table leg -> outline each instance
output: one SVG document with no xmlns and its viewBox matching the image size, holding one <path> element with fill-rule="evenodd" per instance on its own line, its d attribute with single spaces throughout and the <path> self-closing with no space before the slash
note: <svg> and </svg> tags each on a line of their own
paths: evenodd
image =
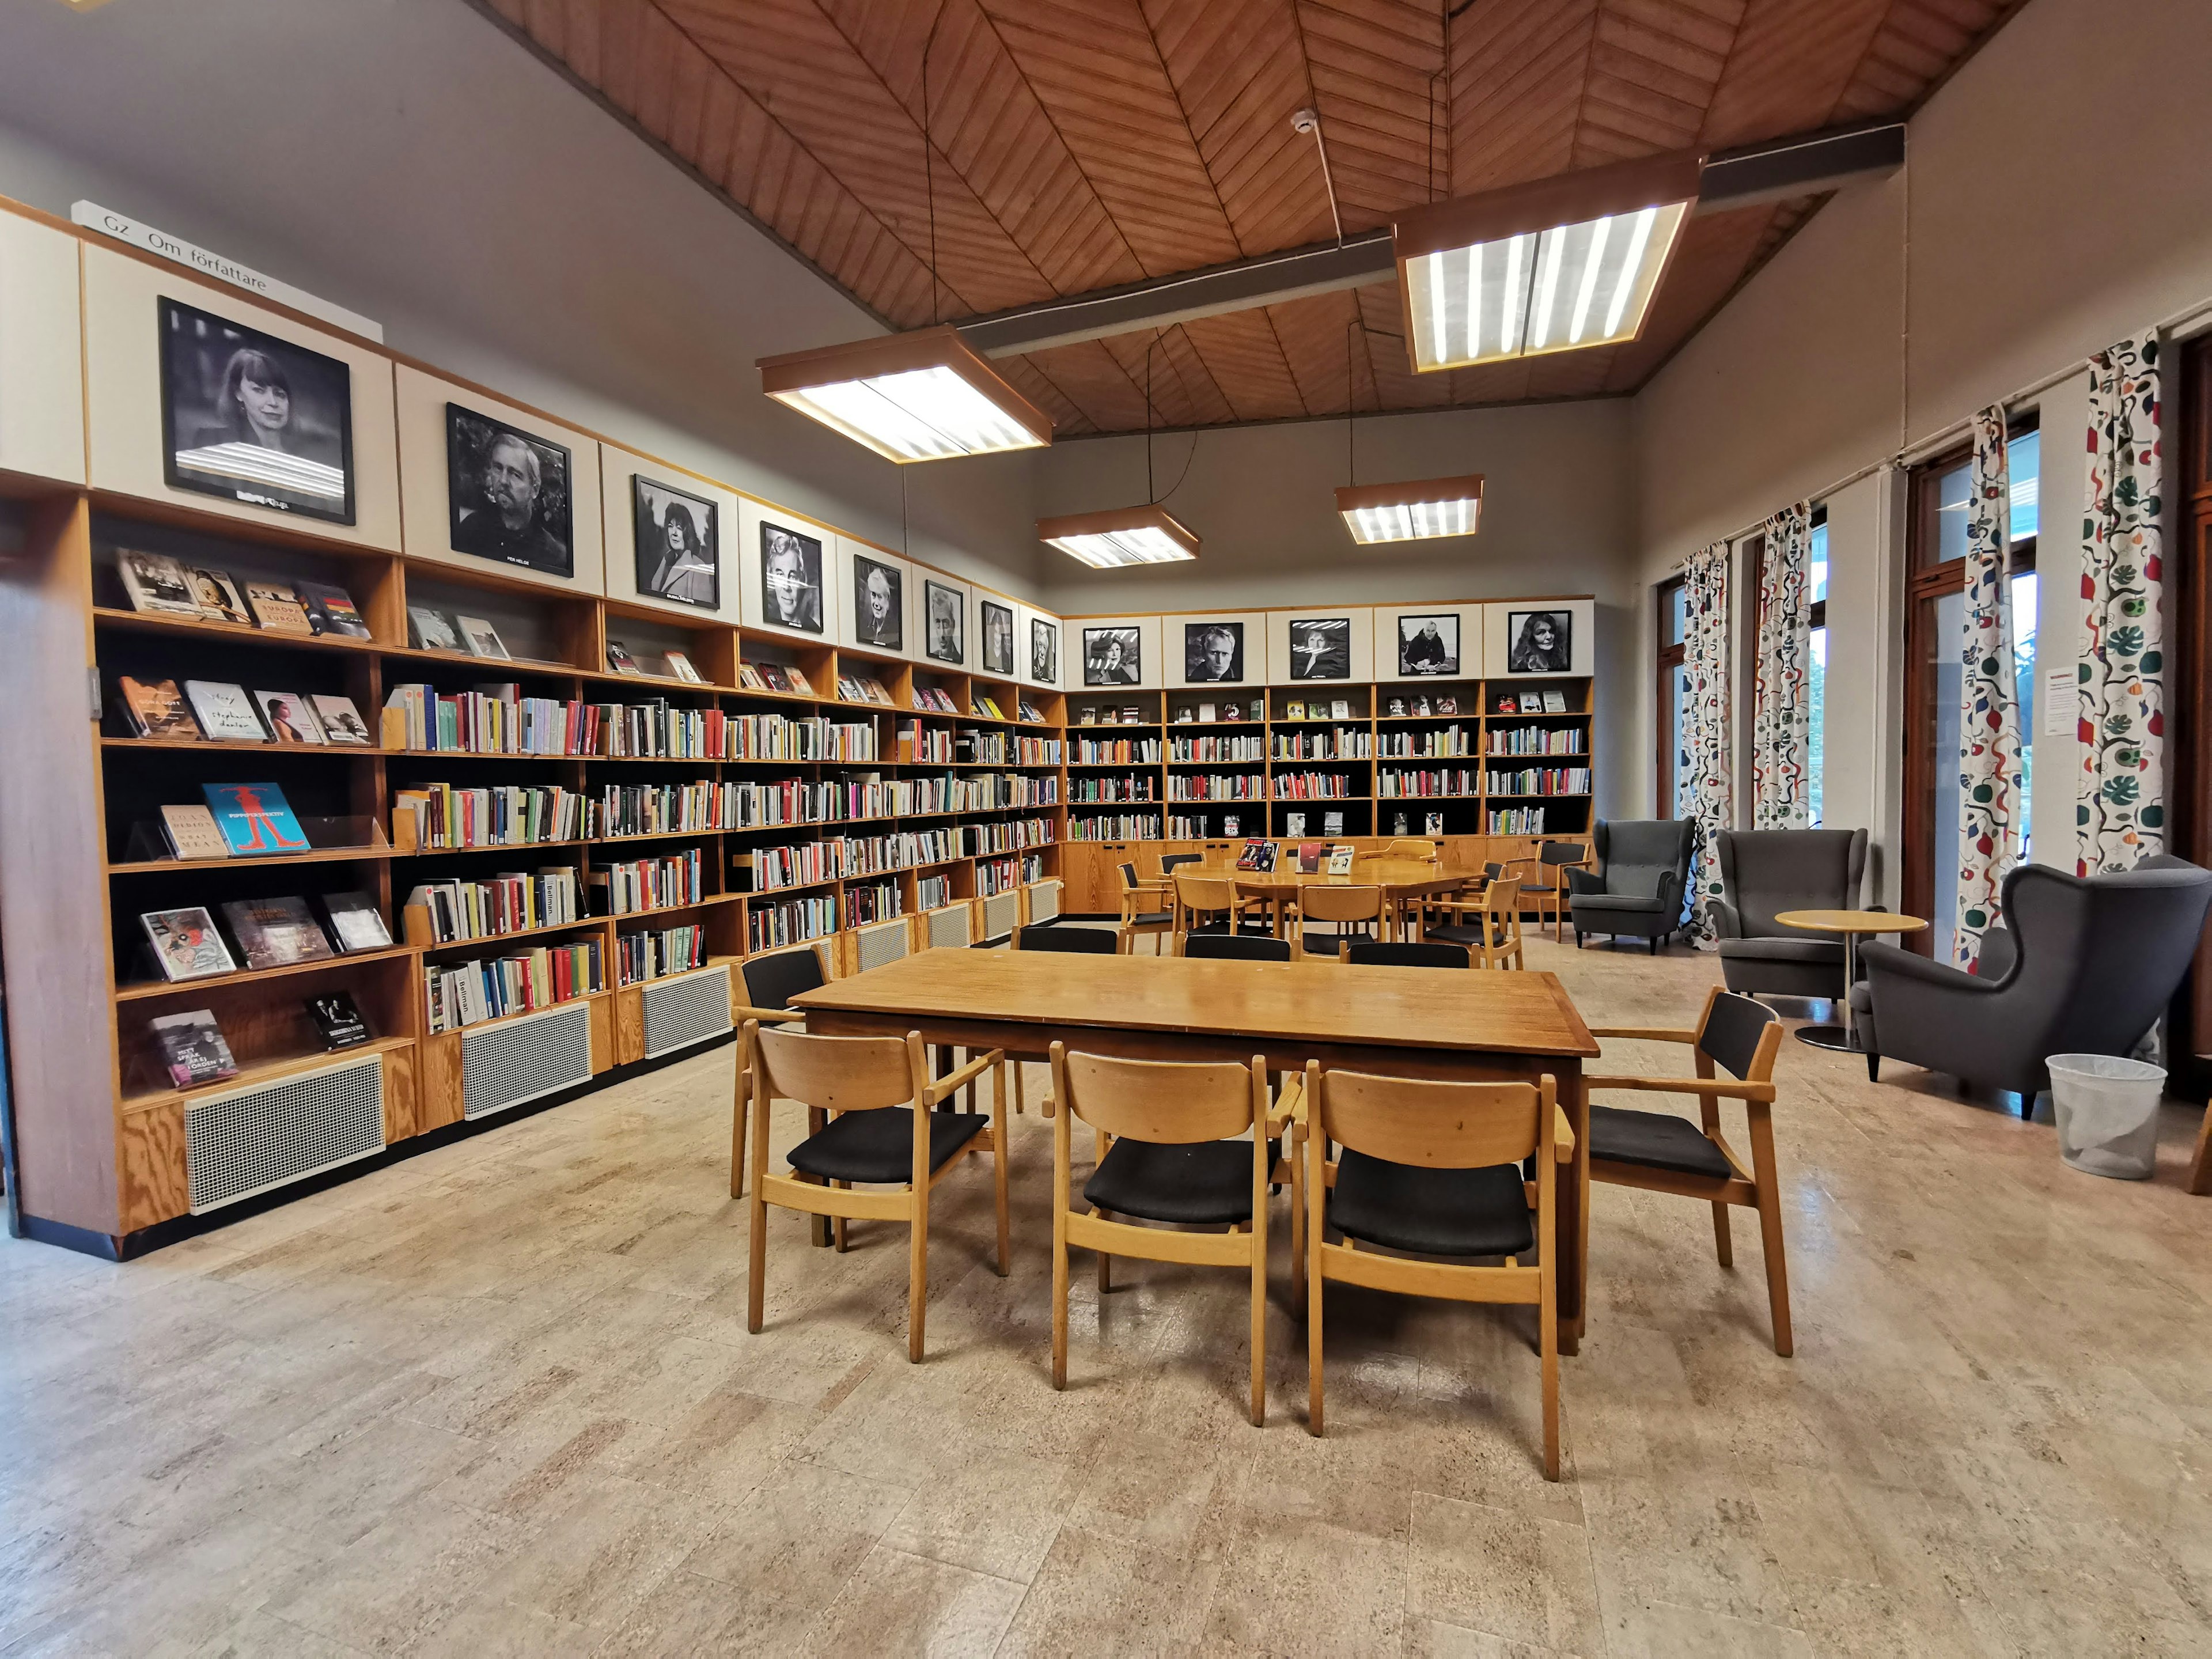
<svg viewBox="0 0 2212 1659">
<path fill-rule="evenodd" d="M 1575 1136 L 1575 1151 L 1571 1166 L 1571 1178 L 1559 1185 L 1558 1227 L 1562 1257 L 1557 1279 L 1559 1346 L 1562 1355 L 1577 1355 L 1587 1318 L 1589 1197 L 1589 1105 L 1587 1092 L 1579 1073 L 1565 1083 L 1561 1102 Z"/>
<path fill-rule="evenodd" d="M 1837 1051 L 1860 1053 L 1850 1008 L 1850 993 L 1856 982 L 1856 935 L 1846 932 L 1842 935 L 1844 957 L 1842 999 L 1838 1005 L 1840 1024 L 1802 1026 L 1796 1033 L 1798 1040 L 1810 1046 Z"/>
</svg>

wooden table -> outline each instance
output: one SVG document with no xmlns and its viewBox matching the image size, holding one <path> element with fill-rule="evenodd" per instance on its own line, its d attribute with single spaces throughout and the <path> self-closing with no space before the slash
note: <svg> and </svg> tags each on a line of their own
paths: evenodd
<svg viewBox="0 0 2212 1659">
<path fill-rule="evenodd" d="M 1352 873 L 1344 875 L 1285 870 L 1265 872 L 1230 871 L 1239 891 L 1264 899 L 1270 906 L 1271 926 L 1276 937 L 1283 937 L 1290 902 L 1302 887 L 1310 885 L 1376 886 L 1381 888 L 1387 936 L 1406 936 L 1402 921 L 1406 908 L 1430 896 L 1455 890 L 1481 878 L 1478 872 L 1446 872 L 1435 863 L 1423 860 L 1370 857 L 1356 860 Z"/>
<path fill-rule="evenodd" d="M 1588 1204 L 1588 1111 L 1581 1070 L 1600 1050 L 1557 977 L 1547 972 L 1482 973 L 1299 962 L 1280 964 L 1202 958 L 935 950 L 830 983 L 792 999 L 812 1032 L 830 1035 L 900 1035 L 919 1030 L 925 1042 L 1042 1060 L 1053 1042 L 1118 1057 L 1196 1062 L 1245 1062 L 1259 1053 L 1272 1070 L 1298 1071 L 1312 1058 L 1329 1067 L 1440 1080 L 1530 1079 L 1551 1073 L 1576 1135 L 1575 1178 L 1560 1194 L 1559 1322 L 1562 1349 L 1572 1353 L 1583 1323 Z"/>
<path fill-rule="evenodd" d="M 1839 1024 L 1803 1026 L 1796 1032 L 1797 1039 L 1812 1046 L 1854 1053 L 1862 1052 L 1854 1029 L 1850 994 L 1856 983 L 1856 939 L 1861 935 L 1917 932 L 1930 925 L 1923 919 L 1882 911 L 1848 909 L 1801 909 L 1776 914 L 1778 923 L 1802 930 L 1842 935 L 1844 942 L 1844 979 Z"/>
</svg>

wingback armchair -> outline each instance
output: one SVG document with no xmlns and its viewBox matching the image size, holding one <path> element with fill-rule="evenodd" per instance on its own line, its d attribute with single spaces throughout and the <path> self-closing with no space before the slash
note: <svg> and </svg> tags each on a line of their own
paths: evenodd
<svg viewBox="0 0 2212 1659">
<path fill-rule="evenodd" d="M 2019 1092 L 2027 1112 L 2036 1092 L 2049 1086 L 2046 1058 L 2057 1053 L 2127 1054 L 2166 1010 L 2196 950 L 2212 903 L 2212 872 L 2169 855 L 2156 855 L 2126 872 L 2082 878 L 2040 866 L 2019 866 L 2005 879 L 2000 902 L 2005 926 L 1985 934 L 1978 973 L 1972 975 L 1881 942 L 1860 947 L 1867 981 L 1853 994 L 1859 1032 L 1873 1077 L 1885 1055 L 1943 1072 L 1979 1086 Z"/>
<path fill-rule="evenodd" d="M 1655 955 L 1661 942 L 1682 927 L 1689 865 L 1697 825 L 1695 819 L 1597 822 L 1592 841 L 1599 870 L 1566 868 L 1569 903 L 1578 947 L 1588 933 L 1648 939 Z"/>
<path fill-rule="evenodd" d="M 1717 833 L 1717 860 L 1724 896 L 1709 905 L 1726 984 L 1734 992 L 1827 999 L 1840 994 L 1844 958 L 1843 943 L 1785 926 L 1774 920 L 1778 914 L 1798 908 L 1858 908 L 1869 842 L 1866 830 L 1769 830 Z"/>
</svg>

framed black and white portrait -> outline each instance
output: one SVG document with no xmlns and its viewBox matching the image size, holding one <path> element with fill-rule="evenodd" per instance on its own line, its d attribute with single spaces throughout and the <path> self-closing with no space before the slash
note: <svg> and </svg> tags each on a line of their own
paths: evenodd
<svg viewBox="0 0 2212 1659">
<path fill-rule="evenodd" d="M 1056 684 L 1058 678 L 1057 659 L 1057 625 L 1043 619 L 1033 617 L 1030 623 L 1030 677 L 1034 681 L 1046 684 Z"/>
<path fill-rule="evenodd" d="M 821 540 L 782 526 L 764 522 L 760 526 L 762 604 L 764 621 L 769 625 L 817 635 L 823 632 L 823 550 Z"/>
<path fill-rule="evenodd" d="M 980 603 L 982 643 L 982 666 L 985 672 L 1012 676 L 1014 671 L 1014 616 L 1012 607 L 984 599 Z"/>
<path fill-rule="evenodd" d="M 1185 623 L 1184 678 L 1187 684 L 1241 683 L 1244 678 L 1244 623 L 1219 621 Z"/>
<path fill-rule="evenodd" d="M 159 300 L 165 480 L 171 488 L 350 526 L 355 520 L 349 368 L 344 362 L 162 297 Z"/>
<path fill-rule="evenodd" d="M 964 597 L 958 589 L 925 579 L 926 653 L 931 659 L 958 666 L 964 661 Z"/>
<path fill-rule="evenodd" d="M 858 644 L 889 651 L 903 650 L 903 572 L 897 568 L 856 553 L 852 561 L 854 636 Z"/>
<path fill-rule="evenodd" d="M 633 474 L 636 583 L 639 594 L 712 611 L 719 608 L 719 540 L 716 503 Z"/>
<path fill-rule="evenodd" d="M 570 450 L 526 433 L 496 419 L 450 403 L 447 404 L 450 545 L 457 551 L 568 579 L 574 574 Z"/>
<path fill-rule="evenodd" d="M 1507 615 L 1508 672 L 1514 673 L 1570 673 L 1573 659 L 1571 611 L 1565 610 L 1538 610 L 1527 611 L 1510 611 Z"/>
<path fill-rule="evenodd" d="M 1295 682 L 1347 680 L 1351 675 L 1351 621 L 1349 617 L 1293 619 L 1289 625 L 1290 678 Z"/>
<path fill-rule="evenodd" d="M 1135 624 L 1087 627 L 1083 630 L 1084 667 L 1083 682 L 1087 688 L 1135 685 L 1141 678 L 1139 629 Z"/>
<path fill-rule="evenodd" d="M 1398 619 L 1398 673 L 1401 676 L 1429 676 L 1455 675 L 1460 670 L 1460 616 L 1453 612 L 1431 615 L 1401 615 Z"/>
</svg>

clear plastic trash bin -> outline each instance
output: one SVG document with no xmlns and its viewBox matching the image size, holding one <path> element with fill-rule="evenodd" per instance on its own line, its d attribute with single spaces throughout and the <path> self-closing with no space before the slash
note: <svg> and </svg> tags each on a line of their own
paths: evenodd
<svg viewBox="0 0 2212 1659">
<path fill-rule="evenodd" d="M 2142 1061 L 2101 1054 L 2072 1054 L 2049 1056 L 2053 1111 L 2063 1162 L 2075 1169 L 2110 1178 L 2136 1180 L 2150 1178 L 2154 1168 L 2158 1111 L 2166 1073 L 2163 1068 Z"/>
</svg>

